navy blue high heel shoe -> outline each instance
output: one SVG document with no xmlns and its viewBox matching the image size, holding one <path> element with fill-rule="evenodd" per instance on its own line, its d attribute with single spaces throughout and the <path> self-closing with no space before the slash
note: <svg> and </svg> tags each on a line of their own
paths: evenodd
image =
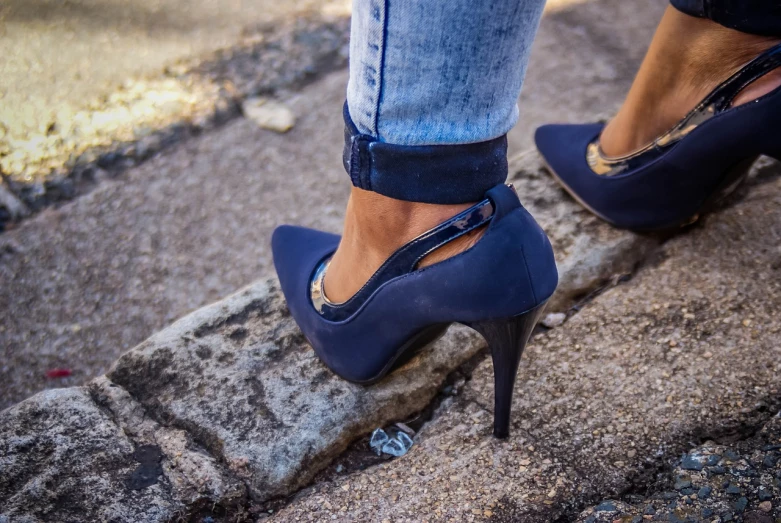
<svg viewBox="0 0 781 523">
<path fill-rule="evenodd" d="M 732 107 L 733 100 L 746 86 L 781 65 L 781 45 L 777 45 L 755 59 L 719 86 L 672 129 L 641 150 L 622 157 L 605 157 L 598 142 L 604 125 L 600 123 L 580 125 L 547 125 L 537 129 L 535 141 L 552 174 L 572 196 L 593 213 L 617 227 L 635 230 L 664 230 L 689 224 L 728 194 L 744 179 L 754 161 L 762 154 L 781 159 L 781 87 L 748 104 Z"/>
<path fill-rule="evenodd" d="M 427 232 L 397 250 L 353 297 L 342 303 L 333 303 L 327 298 L 323 284 L 325 273 L 340 240 L 336 235 L 293 226 L 281 226 L 273 233 L 272 244 L 275 265 L 290 312 L 322 361 L 338 375 L 352 382 L 371 384 L 381 379 L 405 358 L 440 335 L 451 323 L 458 322 L 470 326 L 484 336 L 491 349 L 495 375 L 495 436 L 508 436 L 510 408 L 514 381 L 522 352 L 547 300 L 554 293 L 558 277 L 551 246 L 545 233 L 522 206 L 513 188 L 501 184 L 488 191 L 484 200 Z M 417 263 L 435 249 L 481 226 L 488 227 L 483 235 L 471 249 L 433 265 L 418 269 Z"/>
</svg>

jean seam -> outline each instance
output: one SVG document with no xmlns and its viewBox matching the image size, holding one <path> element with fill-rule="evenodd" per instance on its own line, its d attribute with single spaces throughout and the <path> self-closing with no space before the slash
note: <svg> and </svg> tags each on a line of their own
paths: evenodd
<svg viewBox="0 0 781 523">
<path fill-rule="evenodd" d="M 378 75 L 378 83 L 377 96 L 375 104 L 374 119 L 373 124 L 375 137 L 380 140 L 379 125 L 379 116 L 383 93 L 385 71 L 385 67 L 387 52 L 388 28 L 389 10 L 389 0 L 383 0 L 383 11 L 384 15 L 383 20 L 382 41 L 380 51 L 380 61 Z"/>
</svg>

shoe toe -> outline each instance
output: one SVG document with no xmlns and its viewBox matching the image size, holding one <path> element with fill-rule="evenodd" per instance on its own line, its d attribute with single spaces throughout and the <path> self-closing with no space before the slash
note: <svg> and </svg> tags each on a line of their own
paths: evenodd
<svg viewBox="0 0 781 523">
<path fill-rule="evenodd" d="M 569 184 L 575 178 L 591 172 L 587 162 L 586 156 L 588 145 L 600 134 L 605 124 L 600 123 L 575 125 L 563 124 L 546 125 L 537 129 L 535 135 L 535 142 L 539 151 L 550 168 L 564 181 Z"/>
<path fill-rule="evenodd" d="M 576 199 L 593 213 L 610 223 L 616 224 L 612 215 L 613 197 L 612 191 L 616 186 L 609 181 L 612 179 L 594 174 L 587 161 L 587 148 L 599 135 L 605 124 L 600 123 L 578 125 L 546 125 L 536 130 L 535 139 L 538 148 L 552 174 Z"/>
</svg>

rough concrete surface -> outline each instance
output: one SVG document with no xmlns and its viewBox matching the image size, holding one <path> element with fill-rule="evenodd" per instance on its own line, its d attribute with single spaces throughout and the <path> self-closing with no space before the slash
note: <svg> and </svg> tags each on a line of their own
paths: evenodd
<svg viewBox="0 0 781 523">
<path fill-rule="evenodd" d="M 775 523 L 781 519 L 781 413 L 772 418 L 757 434 L 746 439 L 728 444 L 719 444 L 711 441 L 683 455 L 666 481 L 667 490 L 648 497 L 634 496 L 627 502 L 607 500 L 583 512 L 577 519 L 577 523 L 641 523 L 645 521 L 668 521 L 676 523 L 695 523 L 701 521 L 744 521 L 748 523 Z"/>
<path fill-rule="evenodd" d="M 7 406 L 43 388 L 79 384 L 105 371 L 120 354 L 185 313 L 227 295 L 257 279 L 272 275 L 267 246 L 272 229 L 283 222 L 339 231 L 348 185 L 340 161 L 342 142 L 341 106 L 345 91 L 346 73 L 331 75 L 286 100 L 298 118 L 296 126 L 284 136 L 261 130 L 243 118 L 188 141 L 98 186 L 93 192 L 57 209 L 49 209 L 0 236 L 0 357 L 0 407 Z M 510 136 L 512 155 L 531 149 L 534 126 L 550 121 L 591 119 L 614 109 L 622 96 L 665 4 L 662 0 L 635 5 L 613 0 L 564 6 L 555 1 L 542 22 L 521 100 L 522 120 Z M 540 206 L 533 210 L 552 234 L 553 218 L 561 229 L 559 250 L 578 250 L 593 259 L 587 239 L 573 245 L 564 237 L 590 219 L 574 205 L 558 204 L 552 215 L 544 215 Z M 47 380 L 43 374 L 52 368 L 67 368 L 74 372 L 70 378 Z M 599 248 L 613 249 L 629 236 L 613 236 Z M 536 161 L 526 158 L 514 163 L 536 172 Z M 631 266 L 614 250 L 604 255 Z M 523 203 L 535 205 L 522 191 Z M 608 22 L 613 18 L 623 20 L 618 26 Z"/>
<path fill-rule="evenodd" d="M 6 406 L 44 387 L 80 383 L 104 371 L 122 353 L 183 314 L 225 296 L 256 279 L 270 275 L 268 247 L 271 230 L 282 221 L 339 230 L 342 210 L 336 202 L 344 202 L 348 191 L 338 153 L 341 130 L 339 108 L 343 99 L 343 77 L 333 77 L 288 104 L 300 117 L 297 126 L 284 136 L 260 129 L 245 119 L 236 120 L 219 131 L 188 141 L 169 154 L 154 159 L 116 179 L 104 182 L 97 190 L 58 209 L 48 209 L 0 238 L 2 249 L 0 299 L 2 363 L 2 406 Z M 46 380 L 44 374 L 49 368 L 71 368 L 73 376 L 59 382 Z M 308 141 L 314 145 L 302 156 L 300 143 Z M 303 212 L 300 202 L 306 201 L 311 212 Z M 320 141 L 308 140 L 319 133 Z"/>
<path fill-rule="evenodd" d="M 216 506 L 226 509 L 239 505 L 246 497 L 245 484 L 221 468 L 212 457 L 196 444 L 187 432 L 161 426 L 149 418 L 143 409 L 122 389 L 104 378 L 98 378 L 88 388 L 69 388 L 46 391 L 3 412 L 0 418 L 0 521 L 10 523 L 18 521 L 177 521 L 202 511 L 214 512 Z"/>
<path fill-rule="evenodd" d="M 484 521 L 568 521 L 591 503 L 655 484 L 656 475 L 687 450 L 705 440 L 750 434 L 781 407 L 781 276 L 781 220 L 781 181 L 777 164 L 762 173 L 744 201 L 706 220 L 694 230 L 667 243 L 652 262 L 630 282 L 608 290 L 561 326 L 536 337 L 526 352 L 517 385 L 511 436 L 506 442 L 491 438 L 493 385 L 490 361 L 481 362 L 456 398 L 449 400 L 419 435 L 409 455 L 364 471 L 334 477 L 303 492 L 272 517 L 281 521 Z"/>
<path fill-rule="evenodd" d="M 258 94 L 280 95 L 346 63 L 350 20 L 346 15 L 324 14 L 332 4 L 326 2 L 320 10 L 314 10 L 273 25 L 260 27 L 229 48 L 169 65 L 162 73 L 144 78 L 128 79 L 110 93 L 76 110 L 62 104 L 55 114 L 38 123 L 34 105 L 2 106 L 10 115 L 0 114 L 0 171 L 16 201 L 10 206 L 0 201 L 0 229 L 14 225 L 12 220 L 53 203 L 74 198 L 92 189 L 103 177 L 112 176 L 193 135 L 208 131 L 239 115 L 241 99 Z M 28 130 L 24 119 L 30 116 L 37 128 Z"/>
<path fill-rule="evenodd" d="M 20 183 L 49 169 L 62 167 L 62 158 L 55 151 L 79 155 L 87 148 L 113 141 L 128 139 L 128 132 L 118 133 L 111 127 L 134 127 L 154 128 L 166 123 L 166 117 L 182 120 L 192 116 L 203 117 L 204 106 L 215 105 L 208 83 L 191 77 L 189 82 L 181 82 L 176 70 L 186 68 L 182 62 L 192 62 L 195 56 L 214 62 L 214 52 L 271 37 L 270 27 L 287 27 L 287 33 L 295 33 L 291 21 L 304 13 L 347 15 L 349 11 L 343 0 L 327 1 L 300 0 L 285 2 L 254 0 L 240 2 L 157 0 L 84 0 L 65 2 L 9 0 L 0 7 L 3 29 L 0 33 L 0 53 L 4 58 L 0 83 L 0 163 L 5 173 Z M 264 57 L 255 57 L 258 67 L 254 75 L 258 80 L 274 70 L 266 55 L 274 55 L 273 50 L 261 47 Z M 315 42 L 315 31 L 311 24 L 304 36 Z M 295 54 L 295 46 L 286 45 L 277 38 L 276 44 Z M 310 47 L 306 53 L 315 59 L 318 50 Z M 141 97 L 133 91 L 147 91 Z M 185 110 L 192 104 L 197 110 Z"/>
<path fill-rule="evenodd" d="M 141 409 L 159 424 L 186 431 L 234 475 L 244 480 L 255 503 L 292 492 L 306 483 L 353 440 L 377 426 L 406 417 L 423 409 L 433 398 L 448 374 L 484 347 L 480 337 L 467 328 L 453 328 L 433 348 L 378 385 L 369 388 L 348 384 L 332 375 L 317 360 L 287 312 L 275 281 L 256 283 L 235 296 L 189 315 L 122 356 L 107 375 L 111 381 L 128 392 Z M 582 213 L 530 159 L 528 170 L 520 170 L 514 183 L 529 200 L 529 208 L 546 223 L 562 259 L 562 293 L 555 303 L 565 308 L 577 294 L 590 290 L 584 282 L 596 287 L 623 263 L 628 271 L 655 242 L 628 233 L 616 231 L 592 218 L 580 219 L 577 228 L 565 224 Z M 583 263 L 571 260 L 572 255 L 583 257 L 582 249 L 569 249 L 567 245 L 590 244 L 594 253 Z"/>
<path fill-rule="evenodd" d="M 4 58 L 0 90 L 3 107 L 0 119 L 33 129 L 50 124 L 48 118 L 64 107 L 79 110 L 83 103 L 108 93 L 126 78 L 156 72 L 173 62 L 231 46 L 258 25 L 278 24 L 308 9 L 320 8 L 324 2 L 315 0 L 298 0 L 279 2 L 265 0 L 233 1 L 197 0 L 191 1 L 167 0 L 82 0 L 71 2 L 8 0 L 0 8 L 3 30 L 0 34 L 0 53 Z M 23 107 L 27 107 L 23 116 L 14 113 Z"/>
<path fill-rule="evenodd" d="M 298 118 L 295 128 L 282 137 L 242 120 L 187 141 L 67 205 L 41 213 L 0 238 L 2 382 L 5 406 L 45 386 L 43 372 L 56 367 L 74 369 L 75 375 L 58 383 L 87 385 L 43 392 L 0 412 L 0 521 L 240 521 L 266 519 L 285 521 L 622 521 L 765 521 L 777 517 L 780 504 L 778 421 L 770 419 L 781 407 L 781 228 L 781 166 L 764 161 L 731 204 L 669 241 L 614 230 L 583 211 L 543 173 L 529 141 L 532 125 L 550 120 L 590 119 L 613 109 L 625 87 L 664 2 L 638 6 L 611 0 L 552 8 L 544 19 L 524 95 L 525 124 L 512 133 L 512 179 L 523 201 L 552 237 L 562 283 L 551 309 L 567 314 L 538 333 L 523 358 L 509 440 L 492 439 L 492 372 L 480 337 L 464 327 L 452 327 L 441 340 L 373 387 L 360 387 L 336 379 L 315 357 L 288 314 L 271 272 L 267 238 L 275 225 L 286 221 L 338 232 L 347 188 L 339 159 L 344 72 L 331 75 L 284 100 Z M 365 435 L 374 427 L 405 420 L 417 415 L 415 444 L 409 454 L 395 460 L 363 459 Z M 230 297 L 191 313 L 124 354 L 105 375 L 88 381 L 143 337 L 179 316 L 254 281 Z"/>
<path fill-rule="evenodd" d="M 81 514 L 98 519 L 166 521 L 207 517 L 231 521 L 272 517 L 280 520 L 505 521 L 548 521 L 573 518 L 588 504 L 663 483 L 667 467 L 694 442 L 750 434 L 781 406 L 778 347 L 781 253 L 778 249 L 781 182 L 777 165 L 771 163 L 756 172 L 746 198 L 665 245 L 632 282 L 609 289 L 559 327 L 539 335 L 528 350 L 518 384 L 512 438 L 502 442 L 491 437 L 491 363 L 461 368 L 469 380 L 457 382 L 407 456 L 345 475 L 333 472 L 268 513 L 261 503 L 305 485 L 313 475 L 362 434 L 424 408 L 448 373 L 480 349 L 479 338 L 466 328 L 452 329 L 439 343 L 376 386 L 366 388 L 339 381 L 318 362 L 289 317 L 274 283 L 259 282 L 227 299 L 189 315 L 124 355 L 107 376 L 80 388 L 43 392 L 0 414 L 1 516 L 14 520 L 56 521 Z"/>
<path fill-rule="evenodd" d="M 113 416 L 113 420 L 136 445 L 155 447 L 173 492 L 154 496 L 167 499 L 172 508 L 159 518 L 169 518 L 171 513 L 190 512 L 211 502 L 222 507 L 241 506 L 241 489 L 233 478 L 242 479 L 254 503 L 260 503 L 302 487 L 352 441 L 376 427 L 423 410 L 437 392 L 447 375 L 482 349 L 480 337 L 467 328 L 452 328 L 434 347 L 379 384 L 368 388 L 349 384 L 335 377 L 316 359 L 287 312 L 274 280 L 255 284 L 236 295 L 187 316 L 122 356 L 105 378 L 100 378 L 88 386 L 96 402 Z M 518 180 L 520 190 L 535 196 L 541 214 L 554 224 L 559 214 L 577 214 L 573 203 L 568 201 L 536 172 L 531 171 Z M 17 430 L 31 438 L 46 430 L 28 424 L 29 411 L 16 406 L 5 412 L 10 418 L 7 431 Z M 20 492 L 9 486 L 4 493 L 6 513 L 36 515 L 23 507 L 38 501 L 25 491 Z M 633 236 L 627 233 L 607 232 L 608 226 L 588 219 L 578 235 L 588 234 L 595 247 L 605 240 Z M 43 453 L 13 448 L 4 453 L 12 461 L 22 454 L 49 473 Z M 55 418 L 59 407 L 45 404 L 47 395 L 37 395 L 20 405 L 37 407 Z M 81 500 L 86 514 L 96 513 L 106 493 L 98 492 L 92 497 Z M 191 440 L 211 455 L 197 460 L 197 453 L 177 451 Z M 79 454 L 85 451 L 69 440 L 64 442 L 64 451 Z M 625 260 L 643 251 L 622 252 Z M 72 430 L 66 421 L 61 431 L 82 430 L 81 425 Z M 613 267 L 613 260 L 605 259 L 605 268 Z M 568 279 L 581 282 L 584 278 L 576 276 Z M 122 505 L 119 512 L 133 510 Z"/>
<path fill-rule="evenodd" d="M 448 373 L 469 358 L 480 346 L 476 335 L 467 329 L 455 329 L 423 357 L 417 358 L 391 377 L 372 387 L 350 384 L 336 377 L 321 364 L 289 316 L 278 288 L 259 282 L 231 298 L 191 314 L 121 357 L 108 374 L 109 379 L 127 390 L 156 421 L 188 431 L 237 476 L 245 480 L 254 499 L 262 502 L 300 487 L 357 437 L 390 420 L 399 419 L 424 408 Z"/>
<path fill-rule="evenodd" d="M 170 521 L 181 506 L 171 496 L 170 487 L 165 480 L 160 481 L 159 465 L 154 450 L 150 450 L 151 459 L 147 461 L 140 455 L 134 458 L 136 447 L 107 414 L 97 407 L 85 389 L 70 388 L 45 392 L 4 412 L 0 422 L 0 521 L 16 522 L 53 521 Z M 129 484 L 135 472 L 145 465 L 149 470 L 144 473 L 151 479 L 146 488 L 132 489 Z"/>
<path fill-rule="evenodd" d="M 166 470 L 181 471 L 182 467 L 169 465 L 173 452 L 161 444 L 160 425 L 183 441 L 190 438 L 227 469 L 226 476 L 242 479 L 254 504 L 261 503 L 299 489 L 357 438 L 377 426 L 405 418 L 424 409 L 438 391 L 448 374 L 475 355 L 484 345 L 477 334 L 466 328 L 452 328 L 434 347 L 379 384 L 368 388 L 349 384 L 335 377 L 318 361 L 290 317 L 274 280 L 256 283 L 236 295 L 187 316 L 122 356 L 107 376 L 90 385 L 99 403 L 114 414 L 116 421 L 137 444 L 163 447 Z M 584 217 L 575 228 L 566 223 L 583 213 L 539 170 L 539 163 L 530 157 L 527 170 L 519 169 L 514 183 L 529 200 L 529 208 L 546 224 L 559 251 L 563 267 L 561 292 L 554 305 L 566 308 L 575 296 L 601 284 L 621 265 L 628 271 L 656 242 L 612 229 L 596 220 Z M 168 478 L 176 488 L 174 499 L 188 510 L 203 504 L 202 497 L 227 508 L 235 504 L 236 490 L 217 468 L 206 473 L 197 463 L 189 469 L 209 479 L 205 495 L 197 478 L 187 473 Z M 17 512 L 31 499 L 21 494 L 7 502 Z M 570 249 L 567 245 L 590 245 L 593 253 L 586 257 L 582 249 Z M 98 506 L 100 497 L 84 502 Z M 573 255 L 587 260 L 581 263 L 572 260 Z M 24 403 L 35 405 L 39 395 Z"/>
</svg>

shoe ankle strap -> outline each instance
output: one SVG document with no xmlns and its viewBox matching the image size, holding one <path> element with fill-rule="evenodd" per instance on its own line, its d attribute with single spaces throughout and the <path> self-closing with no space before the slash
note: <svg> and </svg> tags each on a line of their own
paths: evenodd
<svg viewBox="0 0 781 523">
<path fill-rule="evenodd" d="M 330 259 L 324 260 L 315 272 L 310 285 L 310 295 L 315 309 L 329 321 L 340 321 L 347 318 L 360 308 L 365 301 L 383 284 L 395 278 L 414 271 L 421 260 L 427 255 L 442 246 L 486 224 L 494 218 L 495 208 L 491 199 L 487 198 L 480 202 L 415 238 L 394 252 L 372 276 L 362 288 L 348 300 L 342 303 L 332 303 L 326 297 L 323 282 Z"/>
<path fill-rule="evenodd" d="M 731 107 L 736 96 L 753 82 L 781 66 L 781 44 L 777 44 L 754 59 L 712 91 L 697 107 L 713 107 L 714 113 L 717 114 Z"/>
</svg>

